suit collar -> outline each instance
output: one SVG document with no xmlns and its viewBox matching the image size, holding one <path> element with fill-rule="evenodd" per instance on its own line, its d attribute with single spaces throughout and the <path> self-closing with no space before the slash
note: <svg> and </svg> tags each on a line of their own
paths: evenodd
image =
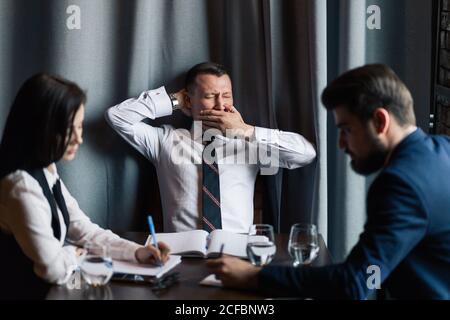
<svg viewBox="0 0 450 320">
<path fill-rule="evenodd" d="M 395 147 L 394 153 L 398 150 L 400 150 L 416 142 L 425 138 L 426 136 L 422 129 L 418 128 L 416 130 L 407 136 L 400 142 L 396 148 Z"/>
<path fill-rule="evenodd" d="M 390 158 L 386 161 L 385 167 L 388 166 L 392 158 L 395 158 L 396 154 L 402 150 L 415 143 L 420 140 L 423 140 L 426 136 L 422 129 L 418 128 L 417 129 L 403 139 L 394 149 L 388 157 Z"/>
</svg>

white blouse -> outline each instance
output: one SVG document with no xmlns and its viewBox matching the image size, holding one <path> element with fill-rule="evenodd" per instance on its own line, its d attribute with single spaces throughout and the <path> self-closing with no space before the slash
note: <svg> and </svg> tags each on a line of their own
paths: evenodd
<svg viewBox="0 0 450 320">
<path fill-rule="evenodd" d="M 76 248 L 88 242 L 99 243 L 109 243 L 111 250 L 112 259 L 131 261 L 136 262 L 135 252 L 141 245 L 121 238 L 110 231 L 101 228 L 92 222 L 80 208 L 76 200 L 72 197 L 62 181 L 61 186 L 70 219 L 68 231 L 65 225 L 61 211 L 57 207 L 61 229 L 61 239 L 55 239 L 51 225 L 52 216 L 50 206 L 38 181 L 25 171 L 19 170 L 8 175 L 0 181 L 0 228 L 2 232 L 13 235 L 25 254 L 34 263 L 34 272 L 40 277 L 51 283 L 62 284 L 68 281 L 73 272 L 77 267 Z M 51 191 L 59 176 L 53 163 L 53 173 L 44 168 L 45 176 Z M 74 245 L 63 245 L 67 233 L 67 241 Z"/>
</svg>

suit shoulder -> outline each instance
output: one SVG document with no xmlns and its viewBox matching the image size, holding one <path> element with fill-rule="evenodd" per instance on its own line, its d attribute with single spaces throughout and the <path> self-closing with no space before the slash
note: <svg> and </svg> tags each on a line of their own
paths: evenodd
<svg viewBox="0 0 450 320">
<path fill-rule="evenodd" d="M 429 173 L 430 169 L 428 166 L 424 166 L 424 164 L 431 163 L 437 164 L 438 163 L 449 162 L 445 158 L 450 156 L 450 137 L 448 137 L 437 135 L 427 135 L 422 139 L 403 147 L 397 151 L 384 171 L 391 172 L 399 172 L 402 176 L 419 175 L 422 173 Z"/>
<path fill-rule="evenodd" d="M 432 142 L 434 146 L 440 147 L 446 150 L 447 150 L 448 153 L 450 153 L 450 136 L 438 135 L 430 135 L 429 138 L 431 142 Z"/>
</svg>

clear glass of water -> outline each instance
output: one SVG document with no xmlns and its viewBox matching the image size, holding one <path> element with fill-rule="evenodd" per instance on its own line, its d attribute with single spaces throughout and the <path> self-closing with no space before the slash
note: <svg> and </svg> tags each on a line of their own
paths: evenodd
<svg viewBox="0 0 450 320">
<path fill-rule="evenodd" d="M 250 227 L 248 236 L 247 247 L 247 254 L 251 263 L 256 266 L 262 266 L 266 265 L 270 263 L 274 257 L 276 252 L 276 247 L 273 227 L 271 225 L 261 224 L 255 224 Z"/>
<path fill-rule="evenodd" d="M 82 276 L 85 281 L 90 285 L 96 287 L 103 286 L 107 284 L 111 278 L 113 274 L 113 264 L 112 259 L 110 255 L 110 249 L 108 244 L 99 244 L 89 243 L 84 246 L 86 252 L 80 266 Z"/>
<path fill-rule="evenodd" d="M 290 255 L 294 260 L 293 265 L 295 267 L 302 265 L 307 265 L 311 263 L 318 255 L 319 251 L 318 236 L 317 227 L 313 224 L 294 224 L 291 228 L 288 246 L 288 250 Z"/>
</svg>

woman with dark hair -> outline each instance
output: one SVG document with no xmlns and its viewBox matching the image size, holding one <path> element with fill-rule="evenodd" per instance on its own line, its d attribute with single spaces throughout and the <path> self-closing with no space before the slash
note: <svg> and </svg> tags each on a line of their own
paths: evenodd
<svg viewBox="0 0 450 320">
<path fill-rule="evenodd" d="M 68 281 L 77 266 L 77 258 L 83 251 L 79 248 L 88 243 L 106 243 L 110 245 L 112 258 L 143 263 L 153 263 L 161 259 L 164 263 L 168 258 L 168 248 L 164 243 L 159 243 L 159 249 L 151 246 L 143 246 L 121 238 L 91 222 L 68 191 L 58 175 L 55 163 L 62 159 L 68 161 L 72 160 L 82 142 L 82 127 L 86 97 L 84 92 L 74 83 L 56 76 L 40 73 L 27 80 L 20 89 L 14 101 L 7 120 L 0 147 L 0 253 L 3 257 L 0 266 L 0 298 L 44 298 L 51 284 L 62 284 Z"/>
</svg>

